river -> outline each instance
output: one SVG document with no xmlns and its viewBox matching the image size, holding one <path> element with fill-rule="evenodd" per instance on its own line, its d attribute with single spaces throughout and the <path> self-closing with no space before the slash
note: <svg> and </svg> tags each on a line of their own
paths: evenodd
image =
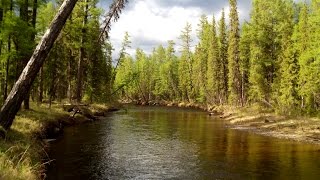
<svg viewBox="0 0 320 180">
<path fill-rule="evenodd" d="M 248 132 L 228 128 L 222 120 L 209 116 L 204 112 L 196 110 L 170 107 L 138 107 L 132 106 L 126 111 L 122 110 L 111 114 L 103 120 L 66 128 L 63 137 L 52 143 L 49 155 L 53 161 L 48 169 L 47 179 L 52 180 L 90 179 L 95 180 L 113 179 L 117 180 L 126 179 L 257 179 L 320 179 L 320 146 L 267 137 Z"/>
</svg>

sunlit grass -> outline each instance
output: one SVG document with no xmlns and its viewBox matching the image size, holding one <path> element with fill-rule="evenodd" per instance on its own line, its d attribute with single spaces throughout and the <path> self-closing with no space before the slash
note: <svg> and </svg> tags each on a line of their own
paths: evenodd
<svg viewBox="0 0 320 180">
<path fill-rule="evenodd" d="M 40 179 L 42 173 L 43 167 L 42 160 L 42 156 L 45 155 L 45 150 L 43 145 L 41 145 L 41 140 L 37 136 L 41 131 L 46 122 L 52 121 L 56 121 L 57 119 L 67 115 L 67 113 L 57 106 L 52 106 L 50 110 L 46 105 L 37 106 L 34 104 L 31 105 L 31 110 L 27 111 L 23 110 L 18 113 L 13 124 L 11 128 L 7 133 L 6 138 L 0 140 L 0 179 L 17 180 L 15 179 L 27 180 Z"/>
<path fill-rule="evenodd" d="M 278 137 L 300 141 L 316 142 L 314 143 L 320 142 L 320 119 L 315 117 L 301 116 L 287 116 L 279 114 L 272 109 L 267 107 L 260 106 L 256 104 L 251 106 L 245 107 L 223 106 L 217 108 L 224 114 L 223 118 L 231 124 L 238 128 L 238 127 L 245 128 L 254 128 L 263 134 L 266 134 L 271 136 Z"/>
</svg>

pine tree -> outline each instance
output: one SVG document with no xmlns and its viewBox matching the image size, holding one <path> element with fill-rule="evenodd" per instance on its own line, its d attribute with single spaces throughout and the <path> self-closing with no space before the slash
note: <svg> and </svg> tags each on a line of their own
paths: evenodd
<svg viewBox="0 0 320 180">
<path fill-rule="evenodd" d="M 200 41 L 198 44 L 194 55 L 195 59 L 193 69 L 194 67 L 193 74 L 193 81 L 195 85 L 195 89 L 196 97 L 197 101 L 202 103 L 205 102 L 207 87 L 206 89 L 207 75 L 207 67 L 208 55 L 210 43 L 210 27 L 206 16 L 202 14 L 200 21 L 198 32 L 198 37 Z"/>
<path fill-rule="evenodd" d="M 240 38 L 239 29 L 239 21 L 237 9 L 237 4 L 236 0 L 229 0 L 230 6 L 230 25 L 229 36 L 228 43 L 229 41 L 228 48 L 228 81 L 229 97 L 229 101 L 233 104 L 238 104 L 242 102 L 241 97 L 241 87 L 242 81 L 241 83 L 240 66 L 240 61 L 239 42 Z"/>
<path fill-rule="evenodd" d="M 174 47 L 175 43 L 171 40 L 172 41 L 168 41 L 168 46 L 166 49 L 166 62 L 168 63 L 169 69 L 167 73 L 168 73 L 168 77 L 170 100 L 176 100 L 180 98 L 181 97 L 181 93 L 179 89 L 179 85 L 178 68 L 178 61 L 176 56 Z"/>
<path fill-rule="evenodd" d="M 241 93 L 242 104 L 244 104 L 247 102 L 249 94 L 248 89 L 249 91 L 249 81 L 250 61 L 250 55 L 251 37 L 252 37 L 251 34 L 250 23 L 249 25 L 246 21 L 242 26 L 240 42 L 239 41 L 240 59 L 240 64 L 241 82 L 242 82 L 241 89 L 242 92 Z"/>
<path fill-rule="evenodd" d="M 168 77 L 169 67 L 166 58 L 166 52 L 165 48 L 162 45 L 158 46 L 152 55 L 153 56 L 152 61 L 154 66 L 158 68 L 154 68 L 155 70 L 152 76 L 152 77 L 154 80 L 155 85 L 153 94 L 157 97 L 157 100 L 164 99 L 168 99 L 169 97 L 169 89 L 168 84 L 169 86 L 168 80 L 169 78 Z"/>
<path fill-rule="evenodd" d="M 268 83 L 265 78 L 267 71 L 266 73 L 265 67 L 266 63 L 264 62 L 268 59 L 265 54 L 264 49 L 266 42 L 268 41 L 265 36 L 264 32 L 260 32 L 263 30 L 261 21 L 262 15 L 260 15 L 262 10 L 263 5 L 262 4 L 263 2 L 259 0 L 255 0 L 253 3 L 253 9 L 251 13 L 251 27 L 252 37 L 254 37 L 251 42 L 250 51 L 250 72 L 249 81 L 251 85 L 249 93 L 250 95 L 250 99 L 255 100 L 253 101 L 267 99 L 266 94 L 272 90 L 268 87 Z"/>
<path fill-rule="evenodd" d="M 298 23 L 295 27 L 295 30 L 293 35 L 294 47 L 298 57 L 298 63 L 300 68 L 299 75 L 299 93 L 301 100 L 301 108 L 305 108 L 305 99 L 308 93 L 307 94 L 304 87 L 305 81 L 309 76 L 308 72 L 308 68 L 307 64 L 305 64 L 303 55 L 306 53 L 309 44 L 310 32 L 308 18 L 309 20 L 309 9 L 308 4 L 304 3 L 301 8 L 299 15 L 299 19 Z"/>
<path fill-rule="evenodd" d="M 280 95 L 279 91 L 281 80 L 281 71 L 280 69 L 282 61 L 281 57 L 285 49 L 285 47 L 288 31 L 292 31 L 292 26 L 287 22 L 291 15 L 290 13 L 292 8 L 289 1 L 285 0 L 271 0 L 269 1 L 255 0 L 253 4 L 253 10 L 250 25 L 253 38 L 251 46 L 251 55 L 250 59 L 251 65 L 249 81 L 251 85 L 250 91 L 251 99 L 255 101 L 259 101 L 269 105 L 276 104 Z"/>
<path fill-rule="evenodd" d="M 221 86 L 222 91 L 222 95 L 221 99 L 222 103 L 227 103 L 228 95 L 228 59 L 227 54 L 228 50 L 227 31 L 227 29 L 225 19 L 225 13 L 223 8 L 221 18 L 219 22 L 219 44 L 220 48 L 219 53 L 219 57 L 221 65 L 220 67 L 221 67 L 220 72 L 222 76 L 222 81 L 220 86 Z"/>
<path fill-rule="evenodd" d="M 320 42 L 319 43 L 320 33 L 319 29 L 320 27 L 320 0 L 312 0 L 311 5 L 311 11 L 308 19 L 304 17 L 306 13 L 302 11 L 302 17 L 299 24 L 302 28 L 305 22 L 309 26 L 305 30 L 300 29 L 302 34 L 305 31 L 309 32 L 309 37 L 311 38 L 306 37 L 302 40 L 308 40 L 305 48 L 304 46 L 304 41 L 301 41 L 302 46 L 299 47 L 307 49 L 301 53 L 299 63 L 301 67 L 300 80 L 300 89 L 301 87 L 300 93 L 305 99 L 305 106 L 310 114 L 311 113 L 318 109 L 317 105 L 320 101 L 318 97 L 320 90 L 319 70 L 320 60 L 319 56 Z"/>
<path fill-rule="evenodd" d="M 193 59 L 191 51 L 191 33 L 192 29 L 191 28 L 191 24 L 187 23 L 180 36 L 180 40 L 182 41 L 181 52 L 181 56 L 179 66 L 179 82 L 180 90 L 182 93 L 182 100 L 185 101 L 191 102 L 193 100 L 194 96 L 194 85 L 192 80 L 193 70 Z"/>
<path fill-rule="evenodd" d="M 216 29 L 216 25 L 215 18 L 213 15 L 212 22 L 210 29 L 210 42 L 208 53 L 208 57 L 207 64 L 208 62 L 207 68 L 208 66 L 207 75 L 207 102 L 213 104 L 217 104 L 221 103 L 222 88 L 222 84 L 223 78 L 221 71 L 222 63 L 220 62 L 219 53 L 219 47 L 217 34 Z"/>
<path fill-rule="evenodd" d="M 298 64 L 297 54 L 294 48 L 294 44 L 292 39 L 294 20 L 293 4 L 289 2 L 284 2 L 283 5 L 287 11 L 283 12 L 288 14 L 284 17 L 288 18 L 282 23 L 282 43 L 281 47 L 283 50 L 279 58 L 281 63 L 280 70 L 280 74 L 278 78 L 280 78 L 280 85 L 279 92 L 280 96 L 279 100 L 280 108 L 279 108 L 282 112 L 289 113 L 297 106 L 298 100 L 298 94 L 297 90 L 299 69 Z"/>
</svg>

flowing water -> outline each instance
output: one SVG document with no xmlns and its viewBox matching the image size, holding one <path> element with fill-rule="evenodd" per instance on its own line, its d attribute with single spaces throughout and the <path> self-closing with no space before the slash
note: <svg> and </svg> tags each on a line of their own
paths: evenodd
<svg viewBox="0 0 320 180">
<path fill-rule="evenodd" d="M 111 114 L 102 120 L 65 129 L 63 137 L 52 143 L 49 155 L 54 161 L 49 167 L 47 180 L 55 180 L 64 179 L 68 180 L 95 179 L 99 180 L 110 179 L 120 180 L 127 179 L 251 179 L 320 179 L 320 146 L 300 143 L 262 136 L 247 132 L 227 128 L 223 121 L 209 116 L 204 112 L 189 109 L 158 107 L 129 107 L 128 111 L 121 111 Z"/>
</svg>

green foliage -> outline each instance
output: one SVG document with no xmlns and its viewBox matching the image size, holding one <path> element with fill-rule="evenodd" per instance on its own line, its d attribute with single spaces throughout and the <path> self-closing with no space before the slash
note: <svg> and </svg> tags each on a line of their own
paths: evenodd
<svg viewBox="0 0 320 180">
<path fill-rule="evenodd" d="M 165 46 L 159 45 L 149 54 L 138 48 L 135 57 L 131 57 L 126 51 L 130 46 L 130 35 L 126 33 L 117 59 L 113 62 L 112 57 L 113 48 L 108 39 L 98 41 L 101 26 L 100 21 L 102 10 L 97 7 L 97 0 L 81 0 L 77 5 L 52 50 L 31 92 L 31 96 L 42 101 L 67 100 L 72 103 L 76 97 L 78 75 L 79 59 L 83 58 L 83 81 L 81 98 L 87 102 L 103 102 L 118 98 L 128 101 L 150 102 L 155 101 L 180 101 L 192 103 L 208 103 L 214 105 L 228 104 L 239 105 L 262 103 L 274 108 L 280 112 L 288 114 L 297 111 L 307 112 L 311 114 L 317 111 L 320 105 L 319 53 L 320 45 L 320 13 L 319 0 L 312 0 L 310 4 L 296 3 L 291 0 L 253 0 L 251 18 L 240 27 L 237 0 L 229 0 L 230 5 L 229 22 L 227 25 L 224 9 L 218 23 L 213 16 L 211 23 L 205 14 L 201 16 L 197 30 L 198 41 L 193 41 L 191 24 L 187 23 L 179 38 L 180 52 L 175 52 L 175 42 L 171 41 Z M 57 10 L 60 0 L 56 3 L 40 1 L 37 9 L 36 26 L 32 26 L 32 16 L 33 6 L 32 2 L 2 0 L 0 8 L 0 71 L 0 93 L 2 102 L 6 95 L 5 90 L 9 91 L 18 77 L 23 67 L 26 63 L 36 43 L 45 32 L 48 25 Z M 192 42 L 198 42 L 194 48 Z M 87 14 L 87 21 L 83 22 Z M 87 4 L 88 11 L 84 10 Z"/>
<path fill-rule="evenodd" d="M 251 44 L 250 59 L 251 67 L 249 80 L 251 84 L 250 91 L 251 99 L 255 101 L 263 101 L 271 103 L 276 103 L 279 96 L 281 73 L 280 69 L 282 61 L 283 54 L 286 49 L 287 40 L 292 31 L 292 23 L 293 19 L 292 12 L 293 4 L 286 0 L 273 0 L 269 1 L 255 0 L 253 6 L 252 18 L 250 23 L 251 33 L 254 38 Z"/>
<path fill-rule="evenodd" d="M 237 9 L 237 4 L 236 0 L 229 0 L 231 9 L 230 10 L 230 26 L 228 43 L 228 82 L 229 96 L 229 100 L 231 104 L 240 104 L 241 101 L 242 103 L 241 91 L 242 93 L 242 86 L 240 71 L 240 59 L 239 44 L 240 38 L 239 25 L 239 21 Z"/>
<path fill-rule="evenodd" d="M 302 97 L 302 107 L 310 113 L 311 113 L 318 109 L 319 99 L 320 86 L 319 75 L 319 64 L 320 60 L 319 55 L 320 44 L 319 40 L 320 34 L 319 28 L 320 28 L 320 9 L 319 0 L 313 0 L 311 4 L 310 15 L 308 12 L 307 7 L 304 6 L 301 11 L 301 13 L 297 29 L 298 29 L 297 37 L 299 37 L 297 45 L 298 49 L 300 53 L 299 64 L 301 68 L 300 75 L 300 94 Z M 306 37 L 304 33 L 307 33 Z"/>
<path fill-rule="evenodd" d="M 250 50 L 251 45 L 252 37 L 251 38 L 250 25 L 246 21 L 242 26 L 241 36 L 239 44 L 240 56 L 240 66 L 241 80 L 242 84 L 241 87 L 242 92 L 241 93 L 242 103 L 245 104 L 246 104 L 248 99 L 249 93 L 249 88 L 250 86 L 249 81 L 250 61 L 250 54 L 251 48 Z"/>
<path fill-rule="evenodd" d="M 216 25 L 215 18 L 213 15 L 212 22 L 210 29 L 210 33 L 209 38 L 210 42 L 208 51 L 207 70 L 207 80 L 206 84 L 207 88 L 207 102 L 215 104 L 217 104 L 221 103 L 220 101 L 222 93 L 223 75 L 221 72 L 222 64 L 219 57 L 219 46 L 217 34 L 216 29 Z"/>
<path fill-rule="evenodd" d="M 44 128 L 47 123 L 55 121 L 60 118 L 68 116 L 68 112 L 63 111 L 62 109 L 55 106 L 50 109 L 47 108 L 47 106 L 35 106 L 35 104 L 31 103 L 32 111 L 20 111 L 13 124 L 12 129 L 7 132 L 6 139 L 0 139 L 0 179 L 18 180 L 29 180 L 40 179 L 43 172 L 44 166 L 42 163 L 44 154 L 43 147 L 40 141 L 36 135 L 40 135 Z"/>
<path fill-rule="evenodd" d="M 196 99 L 197 101 L 202 103 L 206 101 L 207 87 L 206 88 L 207 82 L 208 60 L 210 43 L 211 37 L 211 28 L 206 16 L 202 14 L 200 21 L 198 33 L 198 37 L 200 41 L 196 48 L 195 55 L 194 53 L 193 79 L 195 91 Z"/>
<path fill-rule="evenodd" d="M 220 67 L 220 74 L 222 75 L 221 84 L 222 93 L 221 98 L 221 103 L 227 103 L 228 95 L 228 59 L 227 55 L 228 49 L 227 32 L 227 28 L 225 20 L 225 13 L 223 8 L 221 18 L 219 22 L 219 60 L 221 64 Z"/>
<path fill-rule="evenodd" d="M 180 39 L 182 43 L 181 48 L 181 56 L 179 62 L 179 70 L 178 68 L 179 76 L 179 87 L 182 94 L 182 101 L 186 101 L 189 102 L 193 100 L 194 100 L 194 96 L 195 92 L 194 93 L 193 75 L 193 71 L 194 59 L 192 55 L 191 48 L 191 40 L 192 42 L 191 35 L 191 30 L 192 32 L 191 24 L 187 23 L 180 36 Z"/>
</svg>

